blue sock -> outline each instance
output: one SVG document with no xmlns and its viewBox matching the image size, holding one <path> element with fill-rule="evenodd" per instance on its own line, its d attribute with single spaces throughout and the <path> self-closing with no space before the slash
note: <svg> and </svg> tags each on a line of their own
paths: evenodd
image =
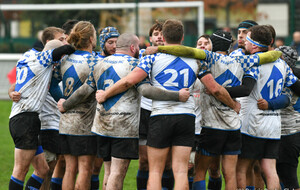
<svg viewBox="0 0 300 190">
<path fill-rule="evenodd" d="M 188 176 L 189 190 L 192 190 L 193 181 L 194 177 L 190 176 Z"/>
<path fill-rule="evenodd" d="M 51 181 L 51 190 L 62 190 L 62 178 L 52 178 Z"/>
<path fill-rule="evenodd" d="M 99 175 L 92 175 L 91 180 L 91 190 L 99 190 Z"/>
<path fill-rule="evenodd" d="M 136 178 L 137 190 L 146 190 L 147 188 L 147 183 L 149 175 L 149 171 L 138 170 Z"/>
<path fill-rule="evenodd" d="M 30 178 L 28 180 L 26 184 L 25 190 L 33 190 L 38 189 L 36 190 L 40 189 L 41 186 L 44 180 L 43 179 L 39 177 L 34 174 L 32 174 Z"/>
<path fill-rule="evenodd" d="M 191 189 L 196 190 L 206 190 L 206 185 L 205 180 L 201 180 L 203 181 L 198 181 L 193 183 L 193 188 Z"/>
<path fill-rule="evenodd" d="M 9 184 L 9 190 L 23 190 L 24 182 L 15 178 L 12 176 L 11 177 Z"/>
<path fill-rule="evenodd" d="M 255 186 L 247 186 L 246 189 L 251 190 L 255 190 Z"/>
<path fill-rule="evenodd" d="M 283 183 L 281 181 L 280 183 L 281 189 L 284 190 L 285 188 Z"/>
</svg>

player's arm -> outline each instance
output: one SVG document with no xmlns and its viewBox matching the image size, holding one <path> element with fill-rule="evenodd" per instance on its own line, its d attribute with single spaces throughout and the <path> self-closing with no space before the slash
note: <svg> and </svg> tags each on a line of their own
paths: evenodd
<svg viewBox="0 0 300 190">
<path fill-rule="evenodd" d="M 206 57 L 206 53 L 205 51 L 201 49 L 193 48 L 185 46 L 177 45 L 173 45 L 175 46 L 155 46 L 147 47 L 147 48 L 144 54 L 152 54 L 160 52 L 182 57 L 192 58 L 199 59 L 205 59 Z"/>
<path fill-rule="evenodd" d="M 69 98 L 65 100 L 66 99 L 60 99 L 58 103 L 59 112 L 60 110 L 62 113 L 67 111 L 73 108 L 77 105 L 83 102 L 94 92 L 95 92 L 95 89 L 91 87 L 91 86 L 86 83 L 84 83 L 81 87 L 76 90 Z"/>
<path fill-rule="evenodd" d="M 15 83 L 11 85 L 8 91 L 8 94 L 11 100 L 15 102 L 18 102 L 21 98 L 21 93 L 16 91 L 15 92 L 15 87 L 16 83 Z"/>
<path fill-rule="evenodd" d="M 204 85 L 211 93 L 214 97 L 234 110 L 235 112 L 239 113 L 241 106 L 240 104 L 232 99 L 229 94 L 224 87 L 223 87 L 216 82 L 213 77 L 209 72 L 207 72 L 198 77 L 200 80 Z"/>
<path fill-rule="evenodd" d="M 118 81 L 116 83 L 106 90 L 105 91 L 101 90 L 97 90 L 96 95 L 96 99 L 98 103 L 102 103 L 108 99 L 109 98 L 125 91 L 134 85 L 146 78 L 148 75 L 145 71 L 138 67 L 136 67 L 125 77 Z"/>
<path fill-rule="evenodd" d="M 137 89 L 140 94 L 145 97 L 153 100 L 166 101 L 177 101 L 186 102 L 188 99 L 190 95 L 189 90 L 188 88 L 184 88 L 179 91 L 173 91 L 161 89 L 153 86 L 149 83 L 145 83 L 140 85 L 139 85 Z"/>
<path fill-rule="evenodd" d="M 57 78 L 56 79 L 53 75 L 51 81 L 49 91 L 51 95 L 57 103 L 63 96 L 63 94 L 59 85 L 59 81 L 60 82 Z"/>
<path fill-rule="evenodd" d="M 290 103 L 290 99 L 287 95 L 283 94 L 273 99 L 268 101 L 264 99 L 260 99 L 257 101 L 257 105 L 259 109 L 264 110 L 274 110 L 286 108 Z"/>
<path fill-rule="evenodd" d="M 225 88 L 228 92 L 232 98 L 242 97 L 249 96 L 256 83 L 256 80 L 253 78 L 246 75 L 247 76 L 244 76 L 242 80 L 242 84 L 240 86 L 230 87 L 225 87 Z"/>
<path fill-rule="evenodd" d="M 62 57 L 64 55 L 69 55 L 75 52 L 75 48 L 73 46 L 69 45 L 63 45 L 63 46 L 56 48 L 52 51 L 52 57 L 54 62 L 57 61 L 59 61 Z"/>
</svg>

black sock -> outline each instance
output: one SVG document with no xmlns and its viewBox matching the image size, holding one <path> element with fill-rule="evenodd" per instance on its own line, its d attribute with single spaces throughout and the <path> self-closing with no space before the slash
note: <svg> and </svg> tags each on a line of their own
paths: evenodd
<svg viewBox="0 0 300 190">
<path fill-rule="evenodd" d="M 208 188 L 210 190 L 221 190 L 222 184 L 222 177 L 220 176 L 219 178 L 215 178 L 209 177 Z"/>
<path fill-rule="evenodd" d="M 40 189 L 41 186 L 43 182 L 43 179 L 33 174 L 32 175 L 28 180 L 26 184 L 25 190 Z"/>
<path fill-rule="evenodd" d="M 92 175 L 91 182 L 91 190 L 99 190 L 99 175 Z"/>
<path fill-rule="evenodd" d="M 164 170 L 162 178 L 162 187 L 169 190 L 172 190 L 174 186 L 174 178 L 172 170 Z"/>
<path fill-rule="evenodd" d="M 15 178 L 12 176 L 11 177 L 9 184 L 9 190 L 23 190 L 24 182 Z"/>
<path fill-rule="evenodd" d="M 62 190 L 62 178 L 52 178 L 51 181 L 51 190 Z"/>
<path fill-rule="evenodd" d="M 144 171 L 138 170 L 137 177 L 136 175 L 137 190 L 143 190 L 147 189 L 147 183 L 149 175 L 149 171 Z"/>
</svg>

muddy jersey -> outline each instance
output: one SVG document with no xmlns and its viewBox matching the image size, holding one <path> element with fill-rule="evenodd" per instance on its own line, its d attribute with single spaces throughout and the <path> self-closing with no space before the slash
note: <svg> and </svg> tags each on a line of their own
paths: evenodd
<svg viewBox="0 0 300 190">
<path fill-rule="evenodd" d="M 126 91 L 112 97 L 108 99 L 103 103 L 97 105 L 96 113 L 92 130 L 93 133 L 103 136 L 111 137 L 126 138 L 138 138 L 139 130 L 138 125 L 139 127 L 140 101 L 140 96 L 135 87 L 131 87 Z M 94 69 L 89 76 L 87 84 L 95 90 L 99 89 L 106 90 L 122 78 L 126 76 L 135 68 L 139 61 L 139 60 L 127 55 L 123 54 L 115 54 L 102 59 L 99 63 L 95 65 Z"/>
<path fill-rule="evenodd" d="M 48 91 L 43 107 L 42 105 L 41 114 L 40 112 L 39 117 L 41 121 L 41 130 L 59 130 L 60 113 L 57 107 L 57 103 L 50 94 Z"/>
<path fill-rule="evenodd" d="M 141 96 L 141 108 L 145 109 L 149 111 L 153 110 L 152 109 L 152 99 L 147 98 L 143 96 Z M 145 52 L 145 49 L 141 49 L 139 52 L 139 59 L 142 59 L 143 57 L 143 52 Z"/>
<path fill-rule="evenodd" d="M 21 92 L 21 98 L 19 102 L 13 102 L 11 113 L 9 117 L 10 118 L 20 113 L 25 112 L 36 112 L 40 113 L 41 109 L 43 105 L 48 91 L 51 78 L 53 65 L 52 58 L 52 50 L 45 51 L 41 52 L 36 51 L 35 49 L 31 49 L 31 50 L 24 53 L 17 63 L 16 70 L 16 82 L 15 91 Z"/>
<path fill-rule="evenodd" d="M 148 74 L 150 74 L 151 85 L 165 90 L 178 91 L 183 88 L 188 88 L 192 90 L 199 71 L 197 61 L 194 59 L 184 58 L 162 53 L 156 53 L 158 54 L 148 55 L 141 59 L 138 67 L 144 70 Z M 192 96 L 186 102 L 166 101 L 161 101 L 153 100 L 151 116 L 160 115 L 188 114 L 195 116 L 195 106 L 194 101 Z"/>
<path fill-rule="evenodd" d="M 258 65 L 259 61 L 259 57 L 255 54 L 250 56 L 229 56 L 217 53 L 206 51 L 206 60 L 208 67 L 212 74 L 216 82 L 225 87 L 233 87 L 241 85 L 244 73 L 249 73 L 249 77 L 253 78 L 256 80 L 258 76 L 258 72 L 257 67 L 252 67 Z M 240 129 L 241 125 L 240 118 L 238 114 L 232 109 L 225 105 L 219 101 L 214 97 L 205 93 L 205 88 L 201 87 L 201 100 L 202 114 L 201 126 L 206 127 L 224 130 L 236 130 Z"/>
<path fill-rule="evenodd" d="M 95 63 L 93 59 L 89 59 L 94 56 L 90 52 L 77 50 L 73 54 L 64 57 L 61 61 L 60 67 L 57 68 L 54 76 L 59 80 L 61 80 L 63 85 L 63 94 L 65 100 L 72 95 L 86 80 L 89 74 Z M 91 133 L 91 129 L 95 113 L 96 105 L 95 95 L 93 92 L 87 99 L 86 101 L 77 105 L 73 108 L 62 114 L 61 114 L 59 134 L 75 135 L 94 135 Z"/>
<path fill-rule="evenodd" d="M 285 89 L 285 94 L 289 94 L 287 95 L 291 98 L 291 102 L 290 104 L 287 108 L 281 109 L 281 113 L 280 111 L 281 117 L 281 135 L 291 135 L 300 132 L 300 98 L 288 88 Z"/>
<path fill-rule="evenodd" d="M 248 97 L 243 99 L 243 106 L 241 111 L 242 127 L 241 132 L 247 135 L 260 138 L 275 139 L 280 139 L 281 129 L 281 123 L 280 110 L 262 110 L 258 109 L 257 104 L 258 99 L 262 98 L 268 101 L 280 96 L 284 87 L 288 87 L 296 82 L 297 78 L 291 71 L 290 67 L 283 61 L 283 60 L 279 59 L 274 62 L 270 64 L 266 64 L 259 67 L 259 77 L 252 91 Z"/>
</svg>

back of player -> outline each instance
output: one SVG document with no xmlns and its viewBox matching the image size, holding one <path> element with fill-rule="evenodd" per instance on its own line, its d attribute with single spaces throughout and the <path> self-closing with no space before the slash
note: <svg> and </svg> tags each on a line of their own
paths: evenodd
<svg viewBox="0 0 300 190">
<path fill-rule="evenodd" d="M 87 51 L 76 50 L 73 54 L 63 59 L 61 64 L 60 71 L 62 81 L 63 85 L 63 95 L 65 99 L 66 99 L 84 83 L 87 78 L 90 71 L 93 63 L 89 65 L 86 61 L 87 57 L 93 56 Z M 92 135 L 91 130 L 92 123 L 94 118 L 96 102 L 93 93 L 89 99 L 85 102 L 81 104 L 61 115 L 60 126 L 60 134 L 79 135 Z"/>
<path fill-rule="evenodd" d="M 95 118 L 94 123 L 92 128 L 92 132 L 103 136 L 125 138 L 138 138 L 139 109 L 140 100 L 140 96 L 135 88 L 131 88 L 125 92 L 115 96 L 109 99 L 102 104 L 97 104 L 97 109 Z M 128 75 L 128 74 L 138 63 L 138 59 L 132 57 L 128 55 L 122 54 L 115 54 L 105 58 L 95 66 L 93 73 L 95 82 L 91 82 L 90 85 L 94 87 L 92 88 L 104 90 L 108 88 L 120 79 Z"/>
<path fill-rule="evenodd" d="M 256 103 L 258 99 L 262 98 L 268 101 L 277 97 L 281 95 L 283 87 L 287 87 L 292 85 L 295 80 L 294 76 L 286 63 L 280 59 L 277 59 L 273 64 L 269 64 L 263 65 L 259 67 L 259 72 L 260 74 L 257 83 L 248 98 L 244 100 L 244 111 L 242 115 L 242 133 L 257 137 L 264 138 L 280 139 L 280 123 L 281 123 L 279 110 L 259 110 Z"/>
</svg>

